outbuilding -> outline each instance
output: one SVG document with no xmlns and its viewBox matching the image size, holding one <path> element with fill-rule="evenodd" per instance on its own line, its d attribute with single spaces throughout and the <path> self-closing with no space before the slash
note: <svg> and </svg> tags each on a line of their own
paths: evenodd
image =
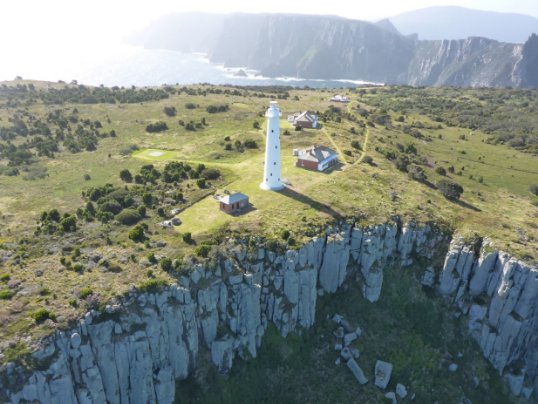
<svg viewBox="0 0 538 404">
<path fill-rule="evenodd" d="M 249 203 L 249 199 L 248 196 L 239 192 L 229 194 L 221 195 L 216 196 L 215 198 L 219 203 L 220 210 L 226 213 L 234 213 L 248 207 Z"/>
<path fill-rule="evenodd" d="M 297 159 L 296 166 L 299 167 L 311 170 L 320 171 L 324 171 L 338 163 L 338 153 L 335 151 L 325 146 L 313 146 L 307 149 L 297 151 Z"/>
<path fill-rule="evenodd" d="M 335 102 L 345 103 L 349 103 L 350 101 L 348 97 L 347 96 L 343 96 L 339 94 L 336 95 L 330 98 L 330 101 Z"/>
<path fill-rule="evenodd" d="M 298 112 L 292 115 L 288 115 L 288 122 L 292 123 L 295 126 L 299 126 L 302 128 L 317 128 L 318 124 L 318 117 L 315 115 L 307 111 L 302 112 Z"/>
</svg>

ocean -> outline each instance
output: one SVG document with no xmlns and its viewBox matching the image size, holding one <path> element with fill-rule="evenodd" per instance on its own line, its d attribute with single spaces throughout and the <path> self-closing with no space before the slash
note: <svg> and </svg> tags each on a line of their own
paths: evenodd
<svg viewBox="0 0 538 404">
<path fill-rule="evenodd" d="M 10 80 L 18 76 L 27 79 L 55 81 L 62 80 L 68 82 L 76 79 L 79 84 L 113 86 L 156 86 L 164 84 L 191 84 L 200 83 L 246 85 L 282 85 L 298 87 L 330 88 L 347 87 L 354 87 L 365 84 L 374 84 L 358 80 L 323 80 L 280 77 L 273 78 L 261 76 L 258 72 L 244 68 L 229 68 L 210 62 L 204 54 L 189 54 L 176 51 L 146 49 L 134 46 L 122 45 L 105 52 L 58 54 L 46 59 L 42 59 L 37 63 L 32 63 L 31 59 L 12 58 L 0 67 L 0 80 Z"/>
</svg>

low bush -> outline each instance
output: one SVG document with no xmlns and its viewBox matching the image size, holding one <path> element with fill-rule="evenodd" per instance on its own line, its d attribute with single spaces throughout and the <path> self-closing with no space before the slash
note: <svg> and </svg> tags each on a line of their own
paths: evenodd
<svg viewBox="0 0 538 404">
<path fill-rule="evenodd" d="M 88 287 L 81 289 L 79 292 L 79 298 L 81 299 L 85 299 L 89 296 L 93 294 L 93 290 L 89 287 Z"/>
<path fill-rule="evenodd" d="M 168 127 L 166 123 L 162 121 L 158 121 L 158 122 L 148 124 L 146 127 L 146 131 L 149 133 L 163 132 L 164 131 L 168 130 Z"/>
<path fill-rule="evenodd" d="M 142 217 L 138 210 L 129 208 L 130 209 L 124 209 L 123 211 L 116 215 L 116 220 L 118 220 L 121 224 L 126 225 L 133 225 L 139 222 L 142 218 Z"/>
<path fill-rule="evenodd" d="M 158 292 L 163 289 L 162 288 L 168 284 L 165 280 L 159 279 L 150 279 L 146 281 L 139 285 L 138 289 L 140 292 L 147 293 L 154 293 Z"/>
<path fill-rule="evenodd" d="M 8 300 L 12 298 L 15 294 L 15 292 L 9 289 L 5 289 L 7 290 L 0 290 L 0 300 Z"/>
<path fill-rule="evenodd" d="M 54 322 L 56 319 L 56 314 L 44 308 L 40 308 L 30 313 L 30 317 L 37 323 L 41 323 L 49 319 L 53 320 Z"/>
<path fill-rule="evenodd" d="M 437 187 L 444 196 L 449 199 L 459 199 L 464 190 L 463 187 L 455 182 L 448 179 L 442 179 L 437 182 Z"/>
</svg>

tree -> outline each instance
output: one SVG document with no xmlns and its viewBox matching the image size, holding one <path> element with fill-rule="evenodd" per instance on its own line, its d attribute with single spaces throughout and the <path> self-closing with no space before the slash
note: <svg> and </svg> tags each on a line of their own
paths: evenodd
<svg viewBox="0 0 538 404">
<path fill-rule="evenodd" d="M 120 171 L 120 179 L 125 182 L 131 183 L 133 180 L 133 179 L 132 175 L 128 169 L 123 169 L 125 170 Z"/>
<path fill-rule="evenodd" d="M 446 198 L 451 199 L 459 199 L 464 190 L 462 186 L 451 180 L 447 179 L 442 179 L 437 182 L 437 187 Z"/>
<path fill-rule="evenodd" d="M 200 188 L 205 188 L 206 186 L 206 182 L 205 178 L 199 178 L 196 182 L 197 186 Z"/>
</svg>

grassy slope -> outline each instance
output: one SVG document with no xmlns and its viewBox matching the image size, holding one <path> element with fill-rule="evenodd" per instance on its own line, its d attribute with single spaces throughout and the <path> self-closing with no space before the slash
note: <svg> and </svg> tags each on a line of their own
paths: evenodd
<svg viewBox="0 0 538 404">
<path fill-rule="evenodd" d="M 322 130 L 291 131 L 291 136 L 282 136 L 283 177 L 291 183 L 290 189 L 281 193 L 264 192 L 258 188 L 263 170 L 264 131 L 253 129 L 253 121 L 263 122 L 261 115 L 269 102 L 267 98 L 217 95 L 193 96 L 182 94 L 163 101 L 124 105 L 76 105 L 81 116 L 102 120 L 106 130 L 114 129 L 119 136 L 101 140 L 97 151 L 76 154 L 62 153 L 54 160 L 43 159 L 40 163 L 48 168 L 49 177 L 35 181 L 25 181 L 20 177 L 0 177 L 0 243 L 16 242 L 21 235 L 31 233 L 40 212 L 54 207 L 71 212 L 83 204 L 80 191 L 90 186 L 108 183 L 121 184 L 117 174 L 124 167 L 134 171 L 150 161 L 161 167 L 171 158 L 218 167 L 226 176 L 215 186 L 248 193 L 254 208 L 240 216 L 229 216 L 219 211 L 216 202 L 205 192 L 192 193 L 188 202 L 189 207 L 179 215 L 183 222 L 176 230 L 180 232 L 191 231 L 198 241 L 223 228 L 278 237 L 283 229 L 290 229 L 296 239 L 307 238 L 303 231 L 308 227 L 319 230 L 337 214 L 363 217 L 363 223 L 381 223 L 395 214 L 407 219 L 432 220 L 450 224 L 463 233 L 477 232 L 492 237 L 500 247 L 532 259 L 538 257 L 535 197 L 528 192 L 529 185 L 538 181 L 538 176 L 521 170 L 537 170 L 538 158 L 501 145 L 494 146 L 483 143 L 484 134 L 457 128 L 446 128 L 431 131 L 433 142 L 424 143 L 402 133 L 397 123 L 393 128 L 371 127 L 364 135 L 353 135 L 349 129 L 359 125 L 344 119 L 341 123 L 326 122 Z M 0 317 L 5 324 L 0 333 L 10 338 L 21 334 L 21 330 L 47 333 L 48 329 L 32 327 L 26 312 L 44 305 L 67 318 L 75 317 L 80 310 L 66 304 L 81 287 L 91 285 L 97 295 L 106 300 L 147 279 L 146 270 L 132 263 L 124 264 L 122 274 L 87 272 L 81 275 L 61 270 L 58 253 L 42 258 L 30 258 L 17 266 L 6 265 L 1 271 L 22 282 L 27 294 L 16 296 L 0 306 Z M 409 179 L 374 149 L 391 143 L 414 143 L 422 156 L 427 157 L 433 167 L 425 169 L 432 183 L 439 177 L 434 173 L 435 164 L 465 166 L 465 175 L 454 178 L 466 188 L 461 204 L 448 201 L 435 190 Z M 194 247 L 183 243 L 175 231 L 157 229 L 158 218 L 152 217 L 147 220 L 154 233 L 153 239 L 167 241 L 166 248 L 142 248 L 126 239 L 127 227 L 109 228 L 114 245 L 104 247 L 100 230 L 85 225 L 80 240 L 73 238 L 73 243 L 89 247 L 95 246 L 104 256 L 130 256 L 145 257 L 150 251 L 174 258 L 190 254 Z M 350 140 L 359 140 L 367 153 L 356 151 L 342 159 L 342 165 L 329 173 L 310 172 L 295 167 L 291 149 L 316 144 L 336 145 L 339 150 L 350 150 Z M 329 92 L 292 90 L 290 99 L 279 102 L 283 115 L 304 109 L 324 111 L 329 107 Z M 224 136 L 230 136 L 232 141 L 254 139 L 260 148 L 241 152 L 224 150 Z M 374 97 L 387 97 L 381 92 L 364 96 L 348 93 L 353 102 L 343 108 L 353 113 L 358 103 L 366 110 Z M 149 121 L 165 120 L 171 129 L 161 134 L 147 134 L 144 129 Z M 188 133 L 177 121 L 199 121 L 204 116 L 210 124 L 203 130 Z M 204 110 L 208 104 L 230 104 L 230 109 L 227 113 L 209 114 Z M 131 157 L 121 155 L 121 150 L 133 143 L 142 149 Z M 163 106 L 177 107 L 178 115 L 170 119 L 163 114 Z M 6 124 L 13 109 L 0 109 L 0 124 Z M 42 113 L 58 107 L 38 105 L 29 108 Z M 152 266 L 153 274 L 173 281 L 171 276 Z M 374 166 L 360 163 L 366 153 L 374 158 Z M 405 120 L 429 122 L 425 116 L 409 115 Z M 146 149 L 167 151 L 161 157 L 153 158 Z M 50 296 L 39 296 L 37 292 L 42 287 L 50 288 Z M 199 104 L 198 109 L 186 110 L 185 102 Z M 485 179 L 483 183 L 468 178 L 468 174 Z M 90 182 L 81 179 L 86 172 L 92 176 Z M 36 277 L 35 271 L 44 268 L 44 276 Z M 485 163 L 478 163 L 478 155 L 485 156 Z M 396 192 L 397 200 L 391 201 L 390 192 Z M 388 111 L 395 118 L 401 111 Z M 466 134 L 468 140 L 459 140 L 460 134 Z M 438 88 L 439 98 L 446 91 Z M 457 153 L 464 148 L 468 154 Z"/>
</svg>

